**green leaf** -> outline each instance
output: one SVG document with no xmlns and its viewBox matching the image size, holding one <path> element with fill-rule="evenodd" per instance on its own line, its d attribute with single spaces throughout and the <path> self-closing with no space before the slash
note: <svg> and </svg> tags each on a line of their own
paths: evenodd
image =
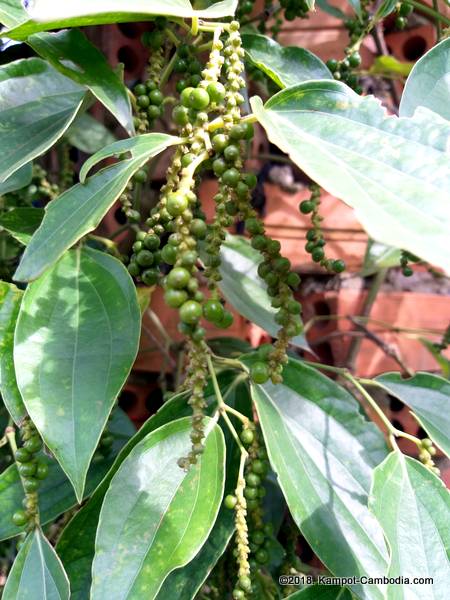
<svg viewBox="0 0 450 600">
<path fill-rule="evenodd" d="M 183 567 L 177 569 L 168 575 L 156 597 L 156 600 L 165 600 L 168 598 L 175 598 L 178 600 L 191 600 L 196 597 L 197 592 L 224 552 L 234 532 L 234 512 L 222 507 L 212 530 L 201 550 L 190 562 Z"/>
<path fill-rule="evenodd" d="M 39 208 L 17 207 L 0 215 L 0 226 L 7 231 L 18 241 L 23 245 L 27 245 L 30 241 L 32 236 L 40 225 L 44 217 L 45 211 Z"/>
<path fill-rule="evenodd" d="M 43 525 L 53 521 L 59 516 L 76 505 L 77 501 L 71 484 L 57 462 L 46 455 L 41 453 L 40 460 L 48 464 L 49 472 L 48 476 L 40 485 L 38 498 L 41 523 Z M 12 523 L 12 516 L 15 511 L 23 508 L 22 503 L 24 495 L 23 487 L 15 463 L 0 474 L 0 540 L 14 537 L 24 531 L 24 527 L 18 527 Z M 116 408 L 108 425 L 108 430 L 114 437 L 111 453 L 104 457 L 100 454 L 96 454 L 89 470 L 84 494 L 84 498 L 89 497 L 107 474 L 119 451 L 131 436 L 129 423 L 123 412 Z"/>
<path fill-rule="evenodd" d="M 430 109 L 445 119 L 450 120 L 450 39 L 446 38 L 435 46 L 419 59 L 413 68 L 406 82 L 400 105 L 400 116 L 411 117 L 419 106 Z"/>
<path fill-rule="evenodd" d="M 104 147 L 113 143 L 116 141 L 114 134 L 107 129 L 102 123 L 87 113 L 83 113 L 77 117 L 66 133 L 65 136 L 71 145 L 85 153 L 92 154 L 98 151 Z"/>
<path fill-rule="evenodd" d="M 284 47 L 273 40 L 263 35 L 244 33 L 241 39 L 248 59 L 268 76 L 281 88 L 292 86 L 307 80 L 320 79 L 333 79 L 333 76 L 322 60 L 306 49 L 294 46 Z"/>
<path fill-rule="evenodd" d="M 345 588 L 333 585 L 313 585 L 288 596 L 285 600 L 351 600 L 353 595 Z"/>
<path fill-rule="evenodd" d="M 347 15 L 339 8 L 329 3 L 328 0 L 316 0 L 316 4 L 318 8 L 322 11 L 327 13 L 339 19 L 347 20 Z"/>
<path fill-rule="evenodd" d="M 0 196 L 7 194 L 14 191 L 22 189 L 30 183 L 32 179 L 32 162 L 26 164 L 16 171 L 10 176 L 2 183 L 0 183 Z"/>
<path fill-rule="evenodd" d="M 381 529 L 367 508 L 368 496 L 373 470 L 387 454 L 383 437 L 373 424 L 368 422 L 359 411 L 356 401 L 346 390 L 312 368 L 291 359 L 283 372 L 284 382 L 280 385 L 267 384 L 251 386 L 272 468 L 277 473 L 279 482 L 294 520 L 313 550 L 328 569 L 336 576 L 383 576 L 387 569 L 387 553 Z M 356 584 L 353 589 L 361 599 L 383 599 L 379 586 Z"/>
<path fill-rule="evenodd" d="M 141 598 L 143 593 L 148 600 L 155 598 L 164 580 L 170 572 L 192 560 L 207 539 L 216 519 L 222 500 L 224 485 L 225 445 L 222 431 L 212 420 L 208 424 L 204 452 L 197 463 L 187 473 L 177 465 L 177 459 L 189 452 L 191 419 L 185 418 L 165 425 L 149 435 L 134 448 L 114 476 L 102 506 L 96 540 L 96 551 L 93 566 L 92 600 L 99 600 L 104 598 L 129 599 Z"/>
<path fill-rule="evenodd" d="M 188 0 L 168 0 L 162 4 L 159 0 L 136 0 L 132 3 L 122 0 L 97 0 L 93 3 L 86 0 L 69 0 L 60 5 L 51 0 L 25 0 L 29 20 L 7 31 L 3 35 L 13 39 L 22 40 L 37 32 L 63 28 L 115 23 L 151 20 L 158 15 L 170 17 L 213 19 L 234 15 L 238 0 L 222 0 L 213 4 L 204 10 L 194 10 Z"/>
<path fill-rule="evenodd" d="M 2 126 L 0 133 L 0 182 L 3 182 L 18 169 L 46 151 L 62 136 L 76 115 L 84 98 L 86 90 L 65 77 L 44 61 L 38 58 L 31 58 L 17 61 L 0 66 L 0 96 L 2 100 L 0 115 Z"/>
<path fill-rule="evenodd" d="M 378 8 L 374 17 L 375 21 L 378 22 L 385 18 L 393 12 L 397 5 L 397 0 L 383 0 Z"/>
<path fill-rule="evenodd" d="M 393 75 L 399 75 L 403 77 L 407 77 L 411 71 L 415 63 L 398 61 L 395 57 L 388 55 L 383 55 L 376 57 L 370 68 L 370 74 L 377 75 L 381 75 L 389 77 Z M 402 116 L 408 116 L 407 114 Z"/>
<path fill-rule="evenodd" d="M 437 446 L 450 457 L 450 382 L 442 377 L 429 373 L 417 373 L 411 378 L 403 379 L 399 373 L 393 372 L 378 376 L 374 379 L 390 394 L 396 397 L 412 409 L 417 419 L 420 424 Z"/>
<path fill-rule="evenodd" d="M 425 109 L 418 110 L 412 120 L 388 115 L 377 99 L 370 96 L 360 97 L 341 82 L 322 81 L 306 83 L 281 91 L 270 99 L 264 106 L 259 98 L 252 98 L 251 102 L 254 113 L 267 132 L 270 140 L 288 154 L 301 169 L 333 195 L 339 197 L 355 209 L 355 213 L 371 237 L 384 244 L 405 249 L 438 266 L 450 271 L 450 255 L 448 251 L 450 166 L 447 148 L 450 135 L 450 124 Z"/>
<path fill-rule="evenodd" d="M 0 0 L 0 23 L 6 27 L 10 28 L 20 24 L 28 20 L 28 16 L 26 12 L 23 7 L 21 0 Z"/>
<path fill-rule="evenodd" d="M 43 58 L 47 60 L 57 70 L 80 85 L 87 87 L 98 100 L 111 112 L 130 135 L 134 133 L 131 105 L 126 86 L 115 71 L 110 67 L 105 57 L 86 37 L 83 33 L 75 29 L 51 33 L 43 33 L 32 36 L 28 41 L 29 45 Z"/>
<path fill-rule="evenodd" d="M 361 276 L 366 277 L 375 273 L 381 269 L 394 267 L 400 265 L 401 254 L 401 250 L 384 245 L 369 239 L 367 249 L 361 274 Z"/>
<path fill-rule="evenodd" d="M 124 266 L 111 256 L 86 248 L 69 251 L 55 266 L 36 281 L 29 285 L 24 295 L 16 327 L 14 354 L 17 382 L 28 413 L 48 446 L 73 484 L 78 500 L 82 499 L 86 475 L 90 462 L 116 398 L 127 378 L 137 353 L 140 334 L 140 313 L 134 284 Z"/>
<path fill-rule="evenodd" d="M 265 330 L 275 338 L 280 328 L 273 318 L 277 311 L 271 306 L 271 302 L 266 290 L 267 286 L 257 273 L 257 268 L 262 259 L 261 254 L 253 248 L 245 238 L 229 234 L 221 247 L 221 261 L 220 271 L 222 278 L 220 288 L 225 298 L 240 314 Z M 299 335 L 291 340 L 292 344 L 304 349 L 308 349 L 308 345 L 303 335 Z"/>
<path fill-rule="evenodd" d="M 20 549 L 7 580 L 2 596 L 2 600 L 28 600 L 32 598 L 39 598 L 39 600 L 69 600 L 70 595 L 68 578 L 55 551 L 39 529 L 34 529 L 27 537 Z"/>
<path fill-rule="evenodd" d="M 443 355 L 441 350 L 436 347 L 436 343 L 430 340 L 423 338 L 419 338 L 420 343 L 430 352 L 438 364 L 441 370 L 442 374 L 446 379 L 450 379 L 450 360 Z"/>
<path fill-rule="evenodd" d="M 106 213 L 123 191 L 134 173 L 150 159 L 170 146 L 179 143 L 179 138 L 162 134 L 152 133 L 116 142 L 90 158 L 83 166 L 80 176 L 80 183 L 72 187 L 47 206 L 43 222 L 32 238 L 24 254 L 14 277 L 16 281 L 28 281 L 36 278 L 61 257 L 63 253 L 83 236 L 96 228 Z M 87 171 L 101 159 L 128 151 L 132 157 L 101 170 L 83 183 Z"/>
<path fill-rule="evenodd" d="M 423 465 L 410 457 L 405 457 L 398 451 L 392 453 L 375 471 L 370 506 L 381 524 L 390 547 L 391 555 L 388 576 L 394 578 L 401 577 L 409 579 L 409 583 L 404 580 L 401 585 L 388 583 L 386 600 L 408 600 L 413 597 L 423 600 L 443 600 L 448 597 L 448 591 L 450 583 L 450 526 L 450 495 L 442 482 Z M 414 584 L 413 579 L 419 577 L 432 577 L 433 584 Z"/>
<path fill-rule="evenodd" d="M 26 415 L 26 411 L 17 384 L 15 374 L 13 358 L 14 332 L 23 294 L 24 293 L 12 284 L 0 281 L 0 390 L 3 401 L 9 413 L 14 420 L 16 424 L 20 423 Z"/>
</svg>

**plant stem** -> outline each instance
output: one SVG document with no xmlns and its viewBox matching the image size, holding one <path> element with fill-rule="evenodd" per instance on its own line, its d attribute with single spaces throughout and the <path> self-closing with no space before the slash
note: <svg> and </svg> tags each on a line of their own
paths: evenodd
<svg viewBox="0 0 450 600">
<path fill-rule="evenodd" d="M 386 277 L 387 269 L 385 268 L 377 272 L 370 287 L 361 312 L 361 317 L 368 317 L 370 314 L 381 286 Z M 347 366 L 350 371 L 354 371 L 356 361 L 361 345 L 363 338 L 355 337 L 351 342 L 346 362 Z"/>
<path fill-rule="evenodd" d="M 450 27 L 450 19 L 442 15 L 437 11 L 415 0 L 405 0 L 406 3 L 411 5 L 421 12 L 426 14 L 443 23 Z"/>
<path fill-rule="evenodd" d="M 442 34 L 442 30 L 441 23 L 437 18 L 435 24 L 436 30 L 437 40 L 438 42 L 441 40 Z M 433 8 L 436 12 L 439 12 L 438 1 L 436 0 L 432 0 Z"/>
<path fill-rule="evenodd" d="M 173 69 L 175 62 L 176 61 L 178 56 L 177 52 L 174 52 L 173 56 L 167 64 L 162 73 L 160 79 L 160 88 L 162 88 L 167 82 Z"/>
</svg>

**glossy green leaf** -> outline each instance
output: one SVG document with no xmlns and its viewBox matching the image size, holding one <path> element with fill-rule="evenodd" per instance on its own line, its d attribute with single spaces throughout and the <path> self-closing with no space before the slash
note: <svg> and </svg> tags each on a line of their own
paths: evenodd
<svg viewBox="0 0 450 600">
<path fill-rule="evenodd" d="M 0 390 L 3 401 L 9 413 L 14 420 L 18 425 L 26 415 L 26 411 L 17 385 L 14 368 L 13 355 L 14 334 L 17 318 L 22 300 L 23 292 L 17 288 L 12 284 L 0 281 Z"/>
<path fill-rule="evenodd" d="M 450 120 L 450 39 L 446 38 L 435 46 L 419 59 L 413 68 L 406 82 L 400 105 L 400 116 L 411 117 L 419 106 L 425 107 L 435 112 L 445 119 Z"/>
<path fill-rule="evenodd" d="M 429 373 L 417 373 L 411 378 L 403 379 L 399 373 L 393 372 L 378 376 L 375 380 L 390 394 L 398 398 L 412 409 L 420 424 L 434 442 L 450 457 L 450 382 L 442 377 Z"/>
<path fill-rule="evenodd" d="M 251 387 L 272 467 L 276 473 L 293 518 L 315 553 L 329 570 L 336 576 L 355 576 L 360 575 L 383 576 L 387 569 L 387 552 L 381 529 L 367 507 L 368 497 L 373 470 L 387 454 L 383 436 L 361 413 L 355 400 L 346 390 L 314 369 L 291 359 L 283 372 L 284 382 L 280 385 L 267 384 Z M 379 586 L 372 585 L 364 586 L 357 584 L 352 588 L 361 599 L 380 599 L 384 597 Z"/>
<path fill-rule="evenodd" d="M 237 5 L 237 0 L 222 0 L 215 3 L 203 10 L 194 10 L 192 6 L 188 0 L 168 0 L 162 3 L 157 0 L 136 0 L 132 3 L 122 0 L 95 0 L 95 3 L 85 0 L 69 0 L 60 5 L 52 0 L 24 0 L 29 18 L 26 22 L 6 31 L 4 35 L 13 39 L 22 40 L 35 33 L 54 29 L 104 24 L 150 20 L 159 15 L 171 17 L 191 18 L 195 16 L 204 19 L 214 19 L 233 15 Z"/>
<path fill-rule="evenodd" d="M 204 452 L 197 463 L 187 473 L 177 465 L 177 459 L 189 452 L 190 442 L 189 435 L 191 422 L 188 417 L 165 425 L 149 435 L 134 448 L 114 476 L 102 506 L 96 540 L 96 551 L 93 565 L 92 600 L 101 600 L 106 597 L 112 600 L 142 598 L 143 593 L 150 600 L 156 596 L 164 580 L 171 571 L 189 562 L 198 552 L 208 537 L 215 522 L 222 499 L 224 487 L 225 446 L 222 430 L 210 420 L 207 426 L 207 434 Z"/>
<path fill-rule="evenodd" d="M 49 468 L 48 476 L 41 484 L 39 491 L 39 504 L 41 524 L 44 525 L 55 520 L 58 516 L 75 506 L 77 501 L 71 484 L 57 462 L 46 455 L 41 453 L 40 460 L 46 462 Z M 84 499 L 90 496 L 109 471 L 118 453 L 132 435 L 133 431 L 127 416 L 117 408 L 108 424 L 108 430 L 114 437 L 111 453 L 106 456 L 96 453 L 88 472 L 84 495 Z M 13 523 L 11 518 L 15 511 L 21 509 L 24 495 L 23 487 L 15 463 L 0 474 L 0 540 L 15 537 L 23 531 L 24 527 L 18 527 Z"/>
<path fill-rule="evenodd" d="M 380 4 L 376 11 L 375 16 L 376 21 L 380 21 L 384 18 L 391 14 L 394 10 L 396 8 L 397 4 L 396 0 L 383 0 Z"/>
<path fill-rule="evenodd" d="M 179 143 L 179 138 L 163 134 L 152 133 L 116 142 L 92 157 L 84 164 L 79 178 L 83 182 L 86 171 L 100 160 L 113 155 L 119 155 L 123 152 L 129 152 L 132 156 L 103 169 L 91 177 L 86 182 L 75 185 L 47 206 L 43 222 L 32 238 L 24 254 L 14 277 L 18 281 L 28 281 L 36 278 L 59 259 L 63 253 L 83 236 L 96 228 L 105 214 L 122 192 L 135 172 L 151 158 L 170 146 Z"/>
<path fill-rule="evenodd" d="M 306 49 L 294 46 L 284 47 L 273 40 L 263 35 L 244 33 L 241 39 L 248 59 L 274 81 L 281 88 L 289 87 L 308 80 L 321 79 L 333 79 L 333 76 L 322 60 Z"/>
<path fill-rule="evenodd" d="M 353 595 L 345 588 L 333 585 L 321 585 L 319 584 L 310 586 L 302 590 L 288 596 L 286 600 L 351 600 Z"/>
<path fill-rule="evenodd" d="M 140 442 L 150 433 L 162 426 L 174 420 L 191 414 L 191 409 L 187 402 L 188 397 L 186 393 L 180 393 L 175 395 L 166 402 L 157 413 L 147 420 L 139 430 L 121 451 L 110 470 L 87 504 L 80 509 L 64 530 L 58 542 L 58 552 L 63 562 L 71 582 L 72 600 L 84 600 L 88 597 L 91 584 L 91 570 L 95 549 L 95 536 L 102 503 L 112 478 L 120 466 L 136 445 Z M 208 413 L 212 414 L 217 401 L 210 384 L 206 390 L 205 395 Z M 224 392 L 235 378 L 234 374 L 224 372 L 219 375 L 219 385 Z M 233 406 L 236 391 L 227 396 L 228 403 Z"/>
<path fill-rule="evenodd" d="M 0 66 L 0 96 L 2 100 L 0 111 L 0 119 L 2 126 L 0 133 L 0 182 L 3 182 L 18 169 L 46 151 L 62 136 L 78 112 L 85 94 L 85 89 L 59 73 L 43 60 L 36 58 L 31 58 L 17 61 Z"/>
<path fill-rule="evenodd" d="M 10 176 L 2 183 L 0 183 L 0 196 L 21 189 L 30 184 L 32 177 L 32 162 L 26 164 L 16 171 Z"/>
<path fill-rule="evenodd" d="M 76 29 L 72 29 L 53 33 L 40 33 L 29 38 L 28 42 L 37 54 L 48 61 L 55 69 L 82 86 L 87 87 L 98 100 L 113 114 L 130 135 L 134 133 L 131 105 L 127 89 L 123 82 L 118 75 L 109 65 L 105 57 L 86 37 L 83 33 Z"/>
<path fill-rule="evenodd" d="M 378 100 L 370 96 L 362 97 L 340 82 L 324 81 L 305 83 L 279 92 L 263 106 L 261 99 L 252 97 L 251 103 L 254 113 L 268 134 L 270 141 L 289 154 L 293 161 L 315 181 L 354 208 L 356 215 L 372 238 L 387 245 L 403 248 L 450 272 L 450 254 L 448 250 L 448 232 L 450 228 L 449 194 L 450 184 L 450 163 L 448 151 L 450 124 L 426 109 L 420 109 L 412 119 L 389 116 Z"/>
<path fill-rule="evenodd" d="M 266 290 L 267 286 L 257 273 L 257 268 L 262 259 L 261 254 L 253 248 L 246 239 L 238 236 L 228 235 L 221 249 L 221 261 L 220 271 L 222 278 L 220 288 L 225 298 L 240 314 L 265 330 L 272 336 L 276 337 L 280 327 L 273 319 L 277 311 L 271 305 L 271 301 Z M 291 343 L 301 348 L 308 349 L 307 342 L 302 334 L 292 339 Z"/>
<path fill-rule="evenodd" d="M 17 207 L 0 215 L 0 227 L 7 231 L 17 240 L 26 246 L 30 241 L 32 236 L 40 225 L 43 219 L 45 213 L 44 209 L 23 207 Z"/>
<path fill-rule="evenodd" d="M 71 145 L 85 153 L 92 154 L 98 151 L 104 147 L 113 143 L 116 141 L 114 134 L 110 131 L 100 122 L 88 113 L 83 113 L 77 117 L 66 133 L 65 136 Z"/>
<path fill-rule="evenodd" d="M 316 0 L 316 5 L 320 10 L 329 14 L 339 19 L 347 20 L 347 15 L 339 8 L 335 6 L 326 0 Z"/>
<path fill-rule="evenodd" d="M 73 484 L 77 496 L 81 501 L 87 471 L 93 454 L 116 398 L 127 378 L 137 353 L 140 334 L 140 313 L 134 285 L 125 267 L 111 256 L 86 248 L 67 252 L 55 266 L 27 288 L 22 302 L 15 333 L 14 361 L 18 386 L 30 417 Z"/>
<path fill-rule="evenodd" d="M 168 598 L 175 598 L 178 600 L 191 600 L 196 597 L 198 591 L 224 552 L 234 532 L 234 513 L 228 509 L 222 508 L 211 532 L 202 548 L 195 558 L 183 567 L 177 569 L 168 575 L 155 599 L 158 600 L 165 600 Z"/>
<path fill-rule="evenodd" d="M 392 453 L 375 471 L 370 506 L 382 526 L 390 548 L 389 578 L 395 578 L 393 582 L 387 585 L 386 600 L 408 600 L 413 597 L 422 600 L 445 600 L 448 596 L 450 581 L 450 495 L 444 484 L 421 463 L 396 451 Z M 414 578 L 425 578 L 432 577 L 433 584 L 413 584 Z M 399 586 L 395 579 L 399 577 L 405 578 Z"/>
<path fill-rule="evenodd" d="M 20 550 L 12 567 L 2 595 L 2 600 L 28 600 L 35 598 L 41 600 L 70 600 L 69 583 L 61 563 L 55 551 L 42 533 L 40 529 L 36 529 L 28 535 Z"/>
</svg>

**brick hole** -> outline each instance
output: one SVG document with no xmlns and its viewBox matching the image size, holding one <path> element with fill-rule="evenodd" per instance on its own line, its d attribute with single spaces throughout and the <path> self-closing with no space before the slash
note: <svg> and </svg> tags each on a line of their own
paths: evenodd
<svg viewBox="0 0 450 600">
<path fill-rule="evenodd" d="M 162 391 L 159 387 L 152 390 L 147 396 L 145 401 L 145 405 L 148 411 L 153 415 L 163 404 L 164 400 Z"/>
<path fill-rule="evenodd" d="M 115 210 L 114 215 L 114 217 L 116 221 L 119 225 L 123 225 L 127 222 L 127 218 L 121 207 L 119 207 Z"/>
<path fill-rule="evenodd" d="M 118 50 L 117 57 L 118 61 L 123 63 L 126 71 L 131 72 L 135 71 L 139 64 L 139 59 L 134 49 L 130 46 L 123 46 Z"/>
<path fill-rule="evenodd" d="M 127 390 L 123 390 L 119 397 L 118 403 L 120 407 L 126 412 L 130 411 L 137 403 L 138 399 L 136 394 L 134 392 Z"/>
<path fill-rule="evenodd" d="M 117 27 L 124 37 L 131 39 L 138 38 L 141 34 L 143 30 L 141 24 L 137 23 L 121 23 L 116 25 Z"/>
<path fill-rule="evenodd" d="M 404 405 L 401 401 L 394 397 L 390 395 L 388 395 L 389 403 L 389 407 L 392 412 L 399 412 L 403 410 L 404 406 Z"/>
<path fill-rule="evenodd" d="M 425 53 L 427 49 L 427 43 L 425 39 L 421 36 L 416 35 L 409 38 L 404 42 L 402 49 L 404 57 L 409 61 L 414 61 L 421 57 Z"/>
<path fill-rule="evenodd" d="M 405 430 L 404 426 L 403 425 L 399 420 L 395 419 L 394 419 L 391 421 L 393 426 L 400 431 L 404 432 Z"/>
<path fill-rule="evenodd" d="M 320 362 L 328 364 L 333 365 L 335 361 L 334 360 L 333 354 L 331 346 L 328 342 L 323 342 L 314 347 L 316 353 L 320 359 Z"/>
<path fill-rule="evenodd" d="M 331 315 L 330 305 L 324 300 L 320 300 L 315 302 L 313 306 L 314 312 L 316 316 L 327 316 Z M 329 320 L 323 319 L 325 320 L 320 320 L 315 323 L 315 327 L 320 328 L 326 328 L 329 324 Z"/>
</svg>

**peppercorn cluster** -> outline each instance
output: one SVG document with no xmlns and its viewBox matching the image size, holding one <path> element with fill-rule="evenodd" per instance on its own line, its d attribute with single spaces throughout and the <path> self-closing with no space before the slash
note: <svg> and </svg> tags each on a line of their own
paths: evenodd
<svg viewBox="0 0 450 600">
<path fill-rule="evenodd" d="M 41 439 L 31 420 L 26 418 L 20 430 L 20 433 L 23 444 L 16 451 L 14 456 L 25 494 L 23 502 L 23 509 L 17 511 L 13 514 L 12 519 L 15 525 L 21 527 L 26 526 L 29 530 L 34 528 L 39 523 L 38 490 L 41 483 L 48 475 L 48 465 L 41 455 L 43 444 Z"/>
</svg>

